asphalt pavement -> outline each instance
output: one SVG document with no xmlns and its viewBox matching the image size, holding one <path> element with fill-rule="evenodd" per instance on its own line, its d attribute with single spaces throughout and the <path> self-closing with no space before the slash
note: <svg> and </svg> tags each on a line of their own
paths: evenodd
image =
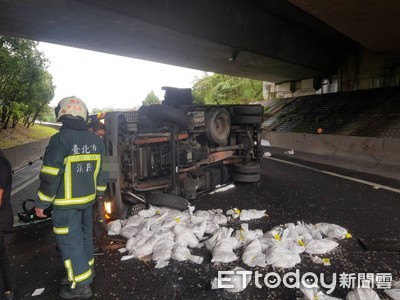
<svg viewBox="0 0 400 300">
<path fill-rule="evenodd" d="M 281 276 L 298 268 L 301 273 L 312 272 L 325 275 L 328 282 L 337 274 L 345 272 L 358 274 L 377 273 L 391 274 L 393 280 L 400 280 L 400 252 L 380 251 L 367 251 L 359 241 L 360 237 L 376 237 L 399 238 L 400 192 L 400 181 L 393 179 L 339 168 L 318 163 L 310 163 L 292 156 L 274 154 L 271 158 L 262 160 L 263 174 L 260 182 L 255 184 L 236 184 L 234 188 L 224 192 L 205 195 L 193 202 L 197 210 L 220 208 L 226 210 L 235 207 L 242 209 L 265 209 L 268 216 L 261 219 L 249 222 L 250 229 L 270 230 L 274 226 L 291 222 L 303 221 L 309 223 L 325 222 L 338 224 L 348 229 L 354 238 L 341 240 L 338 247 L 324 257 L 330 258 L 331 266 L 316 264 L 307 255 L 303 254 L 301 263 L 293 269 L 273 270 L 271 266 L 264 268 L 249 268 L 239 260 L 228 264 L 211 264 L 211 252 L 204 249 L 194 249 L 193 253 L 204 257 L 204 264 L 198 265 L 188 262 L 179 262 L 171 260 L 170 265 L 162 269 L 155 269 L 153 261 L 146 263 L 136 260 L 120 261 L 121 254 L 111 248 L 124 240 L 107 238 L 101 242 L 101 246 L 108 245 L 110 249 L 100 252 L 96 256 L 96 276 L 92 288 L 96 299 L 295 299 L 302 294 L 297 290 L 281 286 L 271 289 L 262 284 L 262 288 L 258 288 L 253 279 L 243 292 L 235 294 L 223 290 L 211 290 L 210 282 L 220 270 L 230 270 L 237 266 L 264 274 L 275 271 Z M 45 222 L 16 227 L 7 237 L 9 254 L 18 275 L 19 295 L 20 299 L 57 299 L 58 286 L 57 282 L 63 270 L 50 221 Z M 349 289 L 341 287 L 337 284 L 333 296 L 344 298 Z M 31 297 L 36 288 L 45 288 L 41 296 Z M 239 221 L 234 221 L 228 225 L 238 230 L 240 226 Z M 377 289 L 382 299 L 386 299 L 382 290 Z"/>
</svg>

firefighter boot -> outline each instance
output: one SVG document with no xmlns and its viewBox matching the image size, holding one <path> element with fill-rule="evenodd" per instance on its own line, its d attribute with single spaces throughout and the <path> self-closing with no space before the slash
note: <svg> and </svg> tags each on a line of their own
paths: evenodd
<svg viewBox="0 0 400 300">
<path fill-rule="evenodd" d="M 63 275 L 62 275 L 59 281 L 59 284 L 62 286 L 66 286 L 71 284 L 72 283 L 68 280 L 68 276 L 65 274 Z M 95 276 L 94 267 L 93 269 L 92 267 L 92 275 L 94 279 Z"/>
<path fill-rule="evenodd" d="M 85 285 L 81 286 L 78 286 L 72 290 L 69 286 L 62 286 L 59 292 L 59 296 L 63 299 L 88 299 L 92 297 L 92 291 L 90 285 Z"/>
</svg>

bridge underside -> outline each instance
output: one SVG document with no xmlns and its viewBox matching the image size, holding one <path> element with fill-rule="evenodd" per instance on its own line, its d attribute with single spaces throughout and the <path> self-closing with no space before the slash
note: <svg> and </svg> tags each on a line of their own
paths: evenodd
<svg viewBox="0 0 400 300">
<path fill-rule="evenodd" d="M 205 0 L 200 1 L 167 0 L 163 1 L 83 0 L 24 0 L 18 1 L 0 0 L 0 33 L 4 34 L 76 47 L 197 69 L 275 82 L 327 76 L 337 69 L 339 61 L 352 45 L 351 41 L 335 31 L 289 3 L 280 0 L 266 7 L 254 1 Z"/>
</svg>

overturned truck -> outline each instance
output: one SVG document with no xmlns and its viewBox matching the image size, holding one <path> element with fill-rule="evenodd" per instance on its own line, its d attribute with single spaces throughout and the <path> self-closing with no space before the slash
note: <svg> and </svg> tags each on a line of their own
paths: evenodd
<svg viewBox="0 0 400 300">
<path fill-rule="evenodd" d="M 259 105 L 221 105 L 215 106 L 193 105 L 191 90 L 165 87 L 165 100 L 159 105 L 142 106 L 138 111 L 126 111 L 106 113 L 105 120 L 106 130 L 105 141 L 107 156 L 104 168 L 109 171 L 110 180 L 105 198 L 106 216 L 110 219 L 118 218 L 123 219 L 143 208 L 147 203 L 181 209 L 186 209 L 189 200 L 193 200 L 201 194 L 232 181 L 250 183 L 259 181 L 261 170 L 260 164 L 261 150 L 259 129 L 263 120 L 263 107 Z"/>
</svg>

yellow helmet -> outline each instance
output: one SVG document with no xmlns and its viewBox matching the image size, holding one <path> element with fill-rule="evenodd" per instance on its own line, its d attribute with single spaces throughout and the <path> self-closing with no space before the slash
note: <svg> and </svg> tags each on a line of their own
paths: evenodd
<svg viewBox="0 0 400 300">
<path fill-rule="evenodd" d="M 65 118 L 71 118 L 75 119 L 78 118 L 82 118 L 86 122 L 88 115 L 88 111 L 86 105 L 82 100 L 77 97 L 73 96 L 63 98 L 58 104 L 56 108 L 55 107 L 55 112 L 57 120 L 58 120 L 59 122 L 61 117 L 65 116 Z"/>
</svg>

